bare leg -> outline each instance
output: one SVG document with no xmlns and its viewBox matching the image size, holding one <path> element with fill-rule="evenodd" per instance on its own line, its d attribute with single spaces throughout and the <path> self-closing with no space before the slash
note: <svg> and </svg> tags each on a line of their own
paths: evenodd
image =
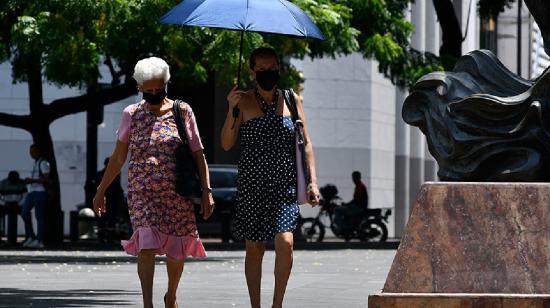
<svg viewBox="0 0 550 308">
<path fill-rule="evenodd" d="M 176 306 L 176 298 L 177 290 L 183 270 L 184 266 L 184 260 L 178 260 L 167 256 L 167 262 L 168 284 L 168 290 L 166 294 L 166 307 L 175 308 Z"/>
<path fill-rule="evenodd" d="M 262 271 L 262 263 L 263 257 L 265 250 L 265 243 L 261 242 L 247 240 L 246 243 L 245 274 L 248 288 L 251 306 L 253 308 L 260 308 L 261 279 Z"/>
<path fill-rule="evenodd" d="M 141 284 L 144 308 L 152 308 L 153 306 L 152 300 L 153 284 L 155 265 L 155 250 L 151 249 L 143 250 L 139 251 L 138 258 L 138 274 Z"/>
<path fill-rule="evenodd" d="M 282 305 L 287 284 L 291 272 L 293 261 L 293 235 L 290 231 L 276 234 L 275 239 L 275 250 L 276 254 L 275 265 L 275 287 L 273 301 L 273 308 L 282 308 Z"/>
</svg>

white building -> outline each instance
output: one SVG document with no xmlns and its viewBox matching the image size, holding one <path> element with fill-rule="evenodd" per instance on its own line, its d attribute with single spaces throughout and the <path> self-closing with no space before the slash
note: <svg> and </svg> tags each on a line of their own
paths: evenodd
<svg viewBox="0 0 550 308">
<path fill-rule="evenodd" d="M 343 199 L 351 200 L 353 191 L 351 172 L 358 169 L 368 187 L 371 207 L 388 207 L 394 210 L 390 225 L 390 236 L 400 236 L 406 223 L 410 208 L 422 183 L 436 179 L 437 166 L 427 149 L 424 136 L 417 128 L 408 126 L 401 118 L 402 103 L 407 94 L 404 90 L 395 87 L 379 73 L 376 61 L 364 60 L 360 54 L 332 59 L 292 61 L 304 73 L 306 80 L 303 93 L 305 111 L 316 154 L 319 186 L 332 182 L 337 186 Z M 63 118 L 54 123 L 51 128 L 58 164 L 62 193 L 62 205 L 65 212 L 65 233 L 69 233 L 68 212 L 75 209 L 75 205 L 84 202 L 86 115 L 82 113 Z M 6 177 L 9 170 L 18 170 L 24 178 L 30 174 L 32 162 L 27 153 L 32 140 L 26 131 L 0 126 L 0 145 L 2 156 L 0 163 L 0 177 Z M 410 18 L 416 27 L 411 44 L 417 49 L 438 54 L 441 34 L 432 1 L 417 0 L 410 10 Z M 517 7 L 513 7 L 502 14 L 498 22 L 497 45 L 497 54 L 504 64 L 513 71 L 517 70 L 516 51 Z M 10 66 L 3 63 L 0 67 L 0 112 L 23 114 L 28 112 L 28 95 L 26 84 L 12 84 Z M 548 63 L 548 58 L 535 40 L 537 31 L 524 5 L 523 15 L 522 56 L 522 75 L 526 77 Z M 132 97 L 122 102 L 105 107 L 104 122 L 99 128 L 98 167 L 114 148 L 115 134 L 122 108 L 135 101 L 137 97 Z M 463 46 L 463 53 L 480 48 L 480 37 L 481 25 L 475 7 L 468 9 L 471 1 L 455 0 L 454 5 L 463 31 L 468 28 Z M 78 90 L 65 88 L 61 89 L 48 85 L 44 87 L 45 100 L 50 101 L 56 98 L 79 94 Z M 303 216 L 311 216 L 316 210 L 303 208 Z M 465 26 L 470 13 L 470 26 Z M 225 96 L 217 95 L 223 103 Z M 220 161 L 218 154 L 214 154 L 215 160 Z M 127 174 L 123 171 L 123 185 Z M 215 113 L 224 113 L 226 109 L 220 110 Z M 222 123 L 215 123 L 216 130 Z"/>
</svg>

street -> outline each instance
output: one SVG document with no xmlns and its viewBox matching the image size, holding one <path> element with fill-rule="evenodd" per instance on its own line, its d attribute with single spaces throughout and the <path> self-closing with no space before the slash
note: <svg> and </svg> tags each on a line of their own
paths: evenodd
<svg viewBox="0 0 550 308">
<path fill-rule="evenodd" d="M 120 251 L 33 251 L 15 250 L 11 251 L 0 251 L 0 307 L 139 307 L 141 303 L 140 287 L 136 269 L 136 258 L 127 255 Z M 367 295 L 381 290 L 396 250 L 343 249 L 314 251 L 308 250 L 296 250 L 294 257 L 294 267 L 285 298 L 285 308 L 300 308 L 367 307 Z M 208 257 L 202 260 L 190 259 L 186 261 L 183 277 L 178 292 L 179 307 L 249 307 L 244 272 L 244 251 L 208 251 Z M 262 290 L 262 307 L 270 307 L 274 281 L 273 277 L 274 251 L 266 251 L 264 259 Z M 163 307 L 162 300 L 167 283 L 164 257 L 158 257 L 154 285 L 154 307 Z"/>
</svg>

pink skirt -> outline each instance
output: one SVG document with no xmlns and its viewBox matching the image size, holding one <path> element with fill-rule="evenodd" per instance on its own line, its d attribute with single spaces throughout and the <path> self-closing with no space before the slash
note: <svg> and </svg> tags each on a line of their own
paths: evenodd
<svg viewBox="0 0 550 308">
<path fill-rule="evenodd" d="M 157 249 L 156 255 L 166 255 L 172 258 L 180 260 L 190 256 L 193 257 L 206 257 L 206 253 L 200 238 L 192 236 L 185 236 L 181 237 L 165 234 L 152 227 L 139 227 L 128 241 L 120 241 L 126 253 L 135 256 L 137 256 L 142 249 Z"/>
</svg>

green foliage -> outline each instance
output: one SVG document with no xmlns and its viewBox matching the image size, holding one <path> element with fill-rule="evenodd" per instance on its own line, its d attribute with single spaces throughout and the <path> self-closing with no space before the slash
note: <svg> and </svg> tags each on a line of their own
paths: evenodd
<svg viewBox="0 0 550 308">
<path fill-rule="evenodd" d="M 353 16 L 351 25 L 360 31 L 359 39 L 361 51 L 365 58 L 373 58 L 379 62 L 379 71 L 396 84 L 403 86 L 412 86 L 419 77 L 434 70 L 441 70 L 442 68 L 437 58 L 430 54 L 423 54 L 410 48 L 410 37 L 414 29 L 414 25 L 406 19 L 405 15 L 411 0 L 350 0 L 345 1 L 352 10 Z"/>
<path fill-rule="evenodd" d="M 352 26 L 352 9 L 346 5 L 345 1 L 316 0 L 294 0 L 293 2 L 307 13 L 324 34 L 326 39 L 324 41 L 312 40 L 302 40 L 290 39 L 278 36 L 270 36 L 268 41 L 272 46 L 276 46 L 280 50 L 282 54 L 298 58 L 302 58 L 306 56 L 315 57 L 329 56 L 334 57 L 338 54 L 348 54 L 359 49 L 359 45 L 358 38 L 360 34 L 358 30 Z"/>
<path fill-rule="evenodd" d="M 45 3 L 38 1 L 16 1 L 8 0 L 6 5 L 14 10 L 1 13 L 16 21 L 11 25 L 11 29 L 2 28 L 2 38 L 8 37 L 9 41 L 1 42 L 9 47 L 5 49 L 12 60 L 14 82 L 26 80 L 27 68 L 36 61 L 40 63 L 47 79 L 59 85 L 65 85 L 75 86 L 91 80 L 96 80 L 99 74 L 97 65 L 100 55 L 100 51 L 95 40 L 97 36 L 95 23 L 98 15 L 98 4 L 94 1 L 49 1 Z M 12 15 L 14 11 L 20 14 Z M 73 12 L 79 12 L 76 16 Z"/>
<path fill-rule="evenodd" d="M 91 86 L 102 77 L 112 77 L 114 84 L 130 79 L 135 63 L 143 57 L 155 55 L 165 58 L 171 66 L 173 75 L 188 83 L 203 83 L 215 73 L 218 80 L 224 83 L 235 82 L 238 60 L 240 32 L 234 31 L 158 24 L 159 18 L 181 0 L 4 0 L 0 5 L 0 26 L 0 60 L 12 62 L 14 82 L 25 81 L 28 66 L 38 59 L 45 79 L 58 85 Z M 414 27 L 404 16 L 410 0 L 292 0 L 310 16 L 326 36 L 326 41 L 300 39 L 276 35 L 249 33 L 244 34 L 244 53 L 245 57 L 257 46 L 270 46 L 275 48 L 284 59 L 282 82 L 289 85 L 294 85 L 304 79 L 295 68 L 290 65 L 288 59 L 309 57 L 316 58 L 361 52 L 364 56 L 378 61 L 380 71 L 398 85 L 411 85 L 421 73 L 440 68 L 436 57 L 415 52 L 410 47 L 409 39 Z M 102 60 L 110 66 L 112 76 L 100 76 L 99 68 Z M 247 58 L 243 58 L 242 85 L 249 83 Z"/>
<path fill-rule="evenodd" d="M 43 75 L 49 81 L 59 85 L 86 86 L 94 84 L 99 77 L 100 56 L 104 56 L 112 66 L 114 78 L 130 78 L 135 64 L 141 58 L 152 55 L 163 57 L 171 64 L 174 75 L 190 83 L 203 83 L 209 78 L 210 72 L 216 72 L 222 82 L 233 82 L 237 70 L 240 32 L 158 24 L 159 18 L 172 7 L 178 4 L 180 0 L 54 0 L 48 1 L 8 0 L 0 5 L 0 15 L 4 20 L 0 33 L 4 54 L 0 54 L 0 61 L 10 60 L 13 66 L 14 82 L 25 81 L 29 61 L 38 59 L 43 69 Z M 263 35 L 247 32 L 244 37 L 244 55 L 248 55 L 257 46 L 273 46 L 284 56 L 296 58 L 330 56 L 358 51 L 359 45 L 356 39 L 360 32 L 350 26 L 351 11 L 344 3 L 325 0 L 299 0 L 295 2 L 308 12 L 327 37 L 325 41 L 306 40 L 274 35 Z M 285 65 L 284 70 L 290 76 L 283 76 L 283 80 L 297 81 L 295 69 Z M 243 84 L 248 80 L 247 59 L 243 59 Z"/>
</svg>

